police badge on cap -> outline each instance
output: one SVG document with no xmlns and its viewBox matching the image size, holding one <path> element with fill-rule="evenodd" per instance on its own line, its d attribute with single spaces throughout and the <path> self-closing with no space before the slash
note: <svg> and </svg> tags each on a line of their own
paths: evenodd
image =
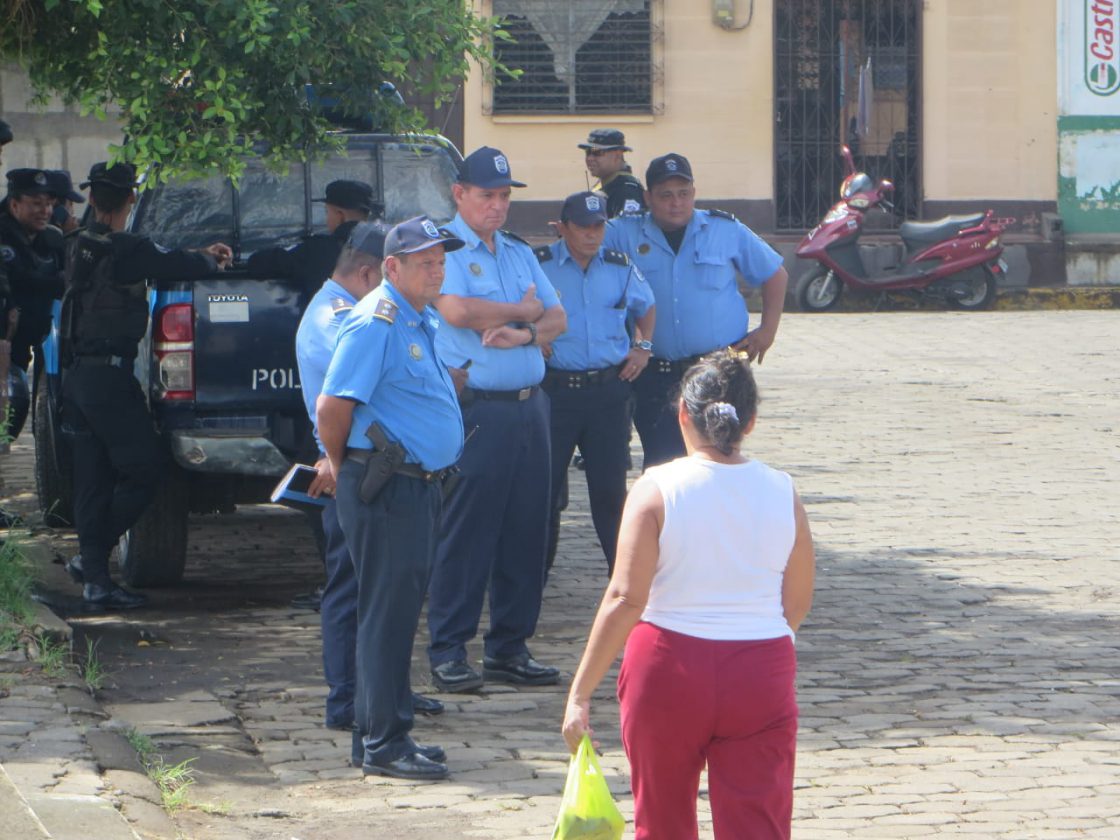
<svg viewBox="0 0 1120 840">
<path fill-rule="evenodd" d="M 565 223 L 571 223 L 581 226 L 589 226 L 607 221 L 607 216 L 605 203 L 600 195 L 594 192 L 582 191 L 571 195 L 566 199 L 561 211 L 561 221 Z"/>
<path fill-rule="evenodd" d="M 512 179 L 510 165 L 506 156 L 498 149 L 483 146 L 465 158 L 460 168 L 459 182 L 487 189 L 507 187 L 525 187 L 524 183 Z"/>
<path fill-rule="evenodd" d="M 671 178 L 681 178 L 691 182 L 693 178 L 692 171 L 689 161 L 683 156 L 677 153 L 670 153 L 651 160 L 646 172 L 646 180 L 647 188 L 651 189 L 655 185 Z"/>
</svg>

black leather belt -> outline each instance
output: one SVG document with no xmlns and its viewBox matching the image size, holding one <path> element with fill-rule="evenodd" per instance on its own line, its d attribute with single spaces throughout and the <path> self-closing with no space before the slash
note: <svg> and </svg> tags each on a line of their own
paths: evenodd
<svg viewBox="0 0 1120 840">
<path fill-rule="evenodd" d="M 441 483 L 450 476 L 458 472 L 458 467 L 454 465 L 440 470 L 432 471 L 424 470 L 419 464 L 405 463 L 400 465 L 395 469 L 394 473 L 421 480 L 430 483 Z M 370 449 L 348 448 L 346 452 L 347 459 L 364 464 L 373 456 L 374 450 Z"/>
<path fill-rule="evenodd" d="M 660 358 L 651 358 L 647 369 L 652 371 L 657 374 L 662 375 L 683 376 L 684 372 L 698 362 L 705 354 L 698 354 L 696 355 L 672 360 Z"/>
<path fill-rule="evenodd" d="M 88 355 L 74 357 L 69 366 L 74 367 L 110 367 L 125 368 L 132 367 L 134 360 L 126 357 L 107 355 L 100 356 Z"/>
<path fill-rule="evenodd" d="M 615 365 L 601 369 L 581 371 L 557 369 L 549 369 L 545 378 L 545 384 L 550 387 L 577 389 L 587 388 L 604 384 L 618 380 L 622 365 Z"/>
<path fill-rule="evenodd" d="M 483 390 L 473 388 L 469 389 L 472 395 L 478 399 L 506 401 L 524 401 L 529 399 L 538 390 L 538 386 L 531 386 L 522 389 L 506 391 L 504 390 Z"/>
</svg>

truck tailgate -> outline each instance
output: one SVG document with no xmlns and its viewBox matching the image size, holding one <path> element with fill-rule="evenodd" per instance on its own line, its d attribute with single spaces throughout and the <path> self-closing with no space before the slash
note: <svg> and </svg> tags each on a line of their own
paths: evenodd
<svg viewBox="0 0 1120 840">
<path fill-rule="evenodd" d="M 233 274 L 194 282 L 195 332 L 195 379 L 196 403 L 209 409 L 247 409 L 303 413 L 303 407 L 294 346 L 301 310 L 300 293 L 286 282 L 253 279 Z"/>
</svg>

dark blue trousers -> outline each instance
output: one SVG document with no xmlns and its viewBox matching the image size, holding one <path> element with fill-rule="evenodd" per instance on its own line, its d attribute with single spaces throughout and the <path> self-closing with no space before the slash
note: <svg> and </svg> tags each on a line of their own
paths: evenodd
<svg viewBox="0 0 1120 840">
<path fill-rule="evenodd" d="M 582 453 L 593 523 L 608 564 L 608 571 L 613 572 L 619 525 L 627 493 L 626 481 L 631 417 L 631 384 L 620 379 L 601 384 L 577 388 L 567 387 L 562 378 L 555 383 L 545 380 L 551 404 L 552 498 L 552 516 L 547 567 L 551 569 L 558 545 L 561 504 L 567 468 L 577 445 Z"/>
<path fill-rule="evenodd" d="M 447 501 L 429 594 L 428 617 L 431 641 L 428 652 L 432 666 L 467 658 L 466 647 L 478 630 L 484 598 L 489 590 L 490 628 L 484 638 L 485 656 L 506 658 L 527 652 L 526 641 L 534 634 L 541 606 L 549 523 L 550 465 L 549 399 L 540 389 L 524 402 L 477 399 L 463 411 L 465 429 L 477 428 L 459 462 L 461 481 Z"/>
<path fill-rule="evenodd" d="M 354 721 L 354 696 L 355 688 L 358 584 L 356 572 L 338 516 L 336 500 L 329 498 L 321 514 L 322 527 L 325 539 L 325 557 L 326 579 L 320 608 L 323 662 L 324 675 L 329 688 L 326 704 L 326 722 L 328 726 L 341 727 L 348 726 Z"/>
<path fill-rule="evenodd" d="M 355 724 L 364 737 L 365 762 L 385 763 L 415 751 L 410 734 L 413 725 L 410 674 L 413 644 L 436 546 L 436 529 L 441 507 L 440 486 L 397 474 L 392 477 L 373 501 L 366 505 L 358 498 L 358 487 L 366 466 L 346 459 L 338 477 L 336 494 L 338 515 L 355 566 L 358 586 L 355 703 Z"/>
<path fill-rule="evenodd" d="M 643 447 L 643 469 L 683 457 L 686 452 L 677 417 L 681 375 L 659 373 L 651 363 L 634 382 L 635 407 L 634 423 Z"/>
</svg>

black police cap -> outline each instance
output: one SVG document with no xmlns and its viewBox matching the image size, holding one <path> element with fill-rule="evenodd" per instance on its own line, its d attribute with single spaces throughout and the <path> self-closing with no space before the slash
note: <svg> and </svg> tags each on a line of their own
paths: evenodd
<svg viewBox="0 0 1120 840">
<path fill-rule="evenodd" d="M 681 178 L 690 182 L 694 180 L 690 163 L 685 157 L 677 153 L 670 153 L 652 160 L 646 170 L 646 181 L 647 189 L 652 190 L 655 185 L 675 177 Z"/>
<path fill-rule="evenodd" d="M 53 197 L 79 203 L 84 203 L 86 199 L 74 189 L 70 172 L 66 170 L 45 170 Z"/>
<path fill-rule="evenodd" d="M 312 200 L 316 202 L 324 202 L 346 210 L 358 210 L 371 213 L 377 208 L 379 216 L 382 209 L 378 203 L 374 201 L 373 190 L 370 185 L 360 181 L 343 179 L 330 182 L 325 189 L 325 197 Z"/>
<path fill-rule="evenodd" d="M 595 150 L 613 150 L 632 151 L 631 147 L 625 145 L 625 137 L 622 131 L 615 129 L 603 128 L 590 131 L 587 142 L 578 144 L 578 147 L 586 151 Z"/>
<path fill-rule="evenodd" d="M 379 259 L 384 258 L 384 247 L 387 230 L 383 225 L 372 222 L 362 222 L 355 225 L 347 242 L 348 248 L 364 252 Z"/>
<path fill-rule="evenodd" d="M 24 195 L 51 195 L 51 190 L 47 174 L 44 170 L 32 168 L 11 169 L 6 173 L 7 181 L 7 188 L 9 192 L 17 192 Z"/>
<path fill-rule="evenodd" d="M 94 163 L 91 168 L 87 180 L 79 185 L 81 189 L 85 189 L 94 184 L 104 184 L 122 190 L 130 190 L 138 186 L 136 179 L 136 170 L 133 165 L 126 163 L 118 163 L 110 166 L 105 162 Z"/>
<path fill-rule="evenodd" d="M 0 120 L 0 146 L 7 144 L 13 141 L 14 137 L 11 127 L 7 122 Z"/>
</svg>

